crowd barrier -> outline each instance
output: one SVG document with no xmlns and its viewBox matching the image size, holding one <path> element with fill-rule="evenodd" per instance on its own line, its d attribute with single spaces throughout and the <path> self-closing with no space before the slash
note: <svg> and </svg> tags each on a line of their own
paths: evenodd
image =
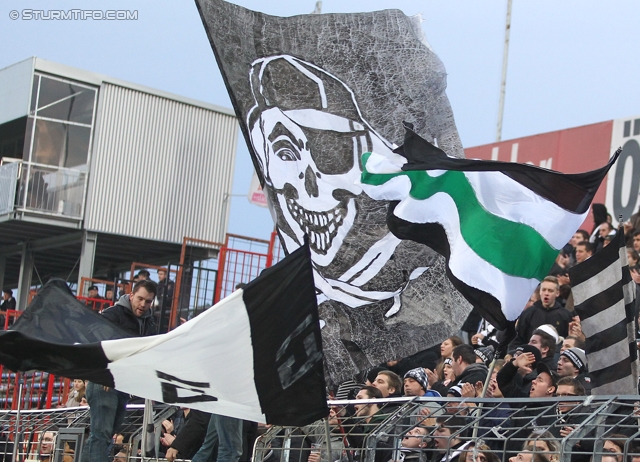
<svg viewBox="0 0 640 462">
<path fill-rule="evenodd" d="M 40 461 L 44 443 L 52 446 L 52 457 L 49 462 L 67 462 L 80 460 L 84 441 L 88 435 L 90 422 L 89 407 L 81 407 L 38 410 L 16 410 L 0 412 L 0 461 Z M 113 455 L 123 450 L 127 455 L 125 460 L 141 460 L 143 437 L 145 404 L 129 404 L 127 408 L 124 422 L 120 432 L 123 437 L 123 441 L 112 448 Z M 161 422 L 174 412 L 176 408 L 164 404 L 152 407 L 150 425 L 155 430 L 149 433 L 150 448 L 159 442 Z M 146 456 L 144 460 L 157 460 Z"/>
<path fill-rule="evenodd" d="M 638 462 L 640 455 L 636 443 L 640 442 L 640 409 L 637 396 L 618 396 L 614 397 L 570 397 L 520 400 L 504 399 L 418 398 L 413 399 L 330 401 L 331 417 L 303 427 L 266 426 L 254 445 L 253 462 L 414 462 L 447 461 L 458 456 L 459 462 L 472 461 L 497 462 L 529 452 L 538 461 L 575 461 Z M 46 432 L 55 429 L 53 441 L 56 456 L 51 462 L 73 460 L 81 454 L 83 442 L 89 428 L 89 413 L 87 407 L 61 409 L 9 411 L 0 414 L 0 460 L 36 460 Z M 145 405 L 140 404 L 128 405 L 124 426 L 121 431 L 125 439 L 117 448 L 127 453 L 125 460 L 162 460 L 150 455 L 158 444 L 160 423 L 177 408 L 164 405 L 147 408 L 149 425 L 144 424 Z M 145 457 L 141 455 L 144 428 L 148 429 Z M 363 415 L 375 406 L 380 408 L 372 417 Z"/>
<path fill-rule="evenodd" d="M 332 417 L 305 427 L 272 427 L 257 440 L 253 462 L 388 462 L 413 461 L 418 462 L 458 460 L 482 461 L 533 460 L 565 462 L 578 460 L 591 461 L 640 462 L 640 436 L 638 396 L 623 397 L 568 397 L 548 399 L 529 399 L 521 401 L 509 399 L 418 398 L 413 400 L 397 399 L 393 402 L 379 400 L 331 401 Z M 367 412 L 367 406 L 379 406 L 380 410 L 371 418 L 353 414 L 357 408 Z M 533 453 L 530 460 L 527 452 Z"/>
</svg>

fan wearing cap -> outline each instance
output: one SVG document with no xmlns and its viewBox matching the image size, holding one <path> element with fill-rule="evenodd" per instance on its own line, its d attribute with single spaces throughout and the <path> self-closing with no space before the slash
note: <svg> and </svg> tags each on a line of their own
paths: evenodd
<svg viewBox="0 0 640 462">
<path fill-rule="evenodd" d="M 587 371 L 587 364 L 585 352 L 581 349 L 577 348 L 570 348 L 562 352 L 557 363 L 557 372 L 560 377 L 569 377 L 576 378 L 578 375 Z"/>
<path fill-rule="evenodd" d="M 528 343 L 537 328 L 544 324 L 549 324 L 555 328 L 560 336 L 565 337 L 568 335 L 569 324 L 572 320 L 572 313 L 563 307 L 557 300 L 559 293 L 559 286 L 557 278 L 552 276 L 545 277 L 540 286 L 540 299 L 531 306 L 523 311 L 518 321 L 516 329 L 517 334 L 515 339 L 511 343 L 509 347 L 509 352 L 512 353 L 519 346 Z"/>
<path fill-rule="evenodd" d="M 504 397 L 512 398 L 525 397 L 529 396 L 532 381 L 536 378 L 537 374 L 536 369 L 537 365 L 542 359 L 540 351 L 535 347 L 531 345 L 524 345 L 517 348 L 512 361 L 505 363 L 503 367 L 498 373 L 496 377 L 497 384 Z"/>
<path fill-rule="evenodd" d="M 436 391 L 429 389 L 428 379 L 425 370 L 422 368 L 415 368 L 408 371 L 404 376 L 404 382 L 403 384 L 405 396 L 426 396 L 437 397 L 442 396 Z"/>
<path fill-rule="evenodd" d="M 560 377 L 568 377 L 577 379 L 585 389 L 588 395 L 590 394 L 591 386 L 591 378 L 587 375 L 588 369 L 586 356 L 584 350 L 577 348 L 570 348 L 561 352 L 557 364 L 556 371 Z"/>
<path fill-rule="evenodd" d="M 474 351 L 477 357 L 476 359 L 476 363 L 483 363 L 487 366 L 491 366 L 490 365 L 493 360 L 495 350 L 493 346 L 477 348 Z"/>
</svg>

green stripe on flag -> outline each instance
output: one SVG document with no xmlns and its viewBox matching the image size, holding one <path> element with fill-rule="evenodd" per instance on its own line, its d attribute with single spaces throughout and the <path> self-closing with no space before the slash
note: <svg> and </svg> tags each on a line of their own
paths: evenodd
<svg viewBox="0 0 640 462">
<path fill-rule="evenodd" d="M 370 153 L 366 153 L 362 156 L 364 168 L 361 179 L 362 183 L 374 186 L 379 186 L 396 177 L 407 176 L 411 182 L 410 196 L 418 200 L 425 200 L 438 193 L 448 194 L 457 206 L 462 237 L 469 247 L 480 257 L 504 273 L 512 276 L 542 280 L 547 275 L 560 250 L 553 247 L 533 228 L 527 225 L 511 221 L 488 212 L 479 202 L 473 188 L 462 171 L 448 171 L 436 177 L 429 176 L 426 171 L 405 171 L 389 174 L 374 174 L 367 171 L 366 166 Z M 483 271 L 480 267 L 476 271 Z"/>
</svg>

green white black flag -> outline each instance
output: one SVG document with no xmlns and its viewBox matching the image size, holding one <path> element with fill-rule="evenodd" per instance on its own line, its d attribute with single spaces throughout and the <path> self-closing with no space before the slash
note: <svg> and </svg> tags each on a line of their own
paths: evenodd
<svg viewBox="0 0 640 462">
<path fill-rule="evenodd" d="M 405 143 L 392 154 L 381 155 L 374 152 L 363 156 L 364 171 L 361 178 L 365 192 L 375 199 L 394 201 L 388 217 L 389 228 L 399 239 L 409 239 L 429 245 L 447 258 L 449 277 L 461 293 L 494 325 L 503 328 L 518 317 L 536 286 L 547 274 L 559 252 L 586 217 L 591 202 L 602 180 L 617 157 L 618 151 L 604 168 L 581 174 L 564 174 L 524 164 L 451 158 L 407 128 Z"/>
</svg>

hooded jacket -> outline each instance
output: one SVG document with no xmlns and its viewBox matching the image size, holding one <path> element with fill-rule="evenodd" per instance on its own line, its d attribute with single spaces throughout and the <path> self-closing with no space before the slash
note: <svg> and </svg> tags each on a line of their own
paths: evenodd
<svg viewBox="0 0 640 462">
<path fill-rule="evenodd" d="M 115 305 L 106 309 L 102 312 L 102 316 L 122 328 L 135 337 L 155 335 L 157 332 L 155 321 L 150 310 L 148 310 L 140 317 L 135 316 L 132 310 L 129 295 L 125 293 L 118 301 Z"/>
<path fill-rule="evenodd" d="M 456 377 L 456 381 L 455 385 L 460 385 L 463 383 L 469 383 L 473 385 L 479 381 L 484 383 L 487 377 L 488 373 L 488 369 L 486 365 L 482 363 L 474 363 L 466 367 L 459 377 Z"/>
</svg>

